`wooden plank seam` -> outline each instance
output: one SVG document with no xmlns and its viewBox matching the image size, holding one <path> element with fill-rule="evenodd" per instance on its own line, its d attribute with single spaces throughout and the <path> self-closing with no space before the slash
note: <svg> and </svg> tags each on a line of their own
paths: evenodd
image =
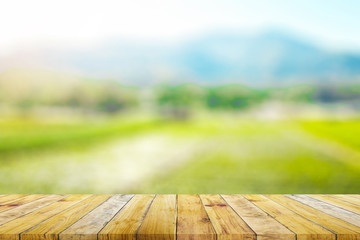
<svg viewBox="0 0 360 240">
<path fill-rule="evenodd" d="M 318 195 L 270 194 L 262 195 L 248 194 L 242 195 L 230 194 L 199 194 L 195 195 L 177 194 L 150 194 L 128 195 L 121 194 L 75 195 L 0 195 L 0 240 L 131 240 L 316 240 L 360 240 L 360 204 L 360 195 Z"/>
</svg>

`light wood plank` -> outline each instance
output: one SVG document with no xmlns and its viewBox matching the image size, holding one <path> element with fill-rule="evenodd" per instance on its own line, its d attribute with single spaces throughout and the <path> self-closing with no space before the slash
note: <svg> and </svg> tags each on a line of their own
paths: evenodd
<svg viewBox="0 0 360 240">
<path fill-rule="evenodd" d="M 296 234 L 298 240 L 311 240 L 315 239 L 322 240 L 335 240 L 335 234 L 329 231 L 307 219 L 299 215 L 279 204 L 261 195 L 243 195 L 250 201 L 284 225 Z"/>
<path fill-rule="evenodd" d="M 4 204 L 3 203 L 19 199 L 24 197 L 27 195 L 21 194 L 14 194 L 10 195 L 2 195 L 0 198 L 0 204 Z"/>
<path fill-rule="evenodd" d="M 159 239 L 166 240 L 172 240 L 176 239 L 176 220 L 177 218 L 176 195 L 157 195 L 153 201 L 148 212 L 145 217 L 138 231 L 137 236 L 137 240 L 155 240 Z"/>
<path fill-rule="evenodd" d="M 339 240 L 356 239 L 360 239 L 360 228 L 334 217 L 294 200 L 282 195 L 266 195 L 267 197 L 276 202 L 277 202 L 298 214 L 316 223 L 337 234 L 337 239 Z"/>
<path fill-rule="evenodd" d="M 54 216 L 25 232 L 21 236 L 22 240 L 58 240 L 59 233 L 63 231 L 77 221 L 86 214 L 91 211 L 109 198 L 112 195 L 93 195 L 77 204 Z"/>
<path fill-rule="evenodd" d="M 200 198 L 198 195 L 178 195 L 177 201 L 178 207 L 177 235 L 177 240 L 216 240 L 216 234 L 212 225 L 208 217 L 204 207 Z"/>
<path fill-rule="evenodd" d="M 75 223 L 59 235 L 60 240 L 97 240 L 97 234 L 114 216 L 134 195 L 114 195 L 109 199 L 91 212 Z"/>
<path fill-rule="evenodd" d="M 10 221 L 29 213 L 41 208 L 50 204 L 66 197 L 66 195 L 48 195 L 48 196 L 28 203 L 20 206 L 0 213 L 0 225 L 4 224 Z"/>
<path fill-rule="evenodd" d="M 61 199 L 56 202 L 39 209 L 21 217 L 15 219 L 5 224 L 0 227 L 0 240 L 18 240 L 21 233 L 40 223 L 49 218 L 55 215 L 69 207 L 89 197 L 91 195 L 71 195 L 71 196 Z"/>
<path fill-rule="evenodd" d="M 309 206 L 319 210 L 332 216 L 336 217 L 354 225 L 360 227 L 360 215 L 354 213 L 344 209 L 335 206 L 304 195 L 286 195 L 289 196 L 289 197 Z"/>
<path fill-rule="evenodd" d="M 226 239 L 237 239 L 241 240 L 246 239 L 256 239 L 255 233 L 249 227 L 234 211 L 225 201 L 220 195 L 200 195 L 202 201 L 206 211 L 212 223 L 217 234 L 219 240 Z"/>
<path fill-rule="evenodd" d="M 27 196 L 1 203 L 0 206 L 0 212 L 1 212 L 17 207 L 29 202 L 45 197 L 47 195 L 36 194 L 32 194 L 34 195 L 27 195 Z"/>
<path fill-rule="evenodd" d="M 360 215 L 360 206 L 358 205 L 357 205 L 337 199 L 327 195 L 308 195 L 308 196 L 316 199 L 336 206 L 347 210 L 358 214 Z"/>
<path fill-rule="evenodd" d="M 212 195 L 144 195 L 117 195 L 19 195 L 0 195 L 0 222 L 0 240 L 39 239 L 73 240 L 78 239 L 82 240 L 149 239 L 154 240 L 167 239 L 192 240 L 253 239 L 267 240 L 276 239 L 282 240 L 289 239 L 293 240 L 296 235 L 297 240 L 314 239 L 360 240 L 360 204 L 360 195 Z"/>
<path fill-rule="evenodd" d="M 360 206 L 360 199 L 358 195 L 357 196 L 355 195 L 328 195 L 330 196 L 347 202 L 358 205 Z"/>
<path fill-rule="evenodd" d="M 136 240 L 136 233 L 142 222 L 154 198 L 154 195 L 135 195 L 114 217 L 103 229 L 99 232 L 98 237 L 99 240 Z"/>
<path fill-rule="evenodd" d="M 250 227 L 255 232 L 257 236 L 257 240 L 296 240 L 296 235 L 283 225 L 274 219 L 269 216 L 241 195 L 221 195 L 226 201 L 235 211 Z"/>
</svg>

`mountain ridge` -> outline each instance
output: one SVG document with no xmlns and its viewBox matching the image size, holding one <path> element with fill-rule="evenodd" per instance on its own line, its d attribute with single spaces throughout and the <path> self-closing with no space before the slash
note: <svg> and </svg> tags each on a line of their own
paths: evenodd
<svg viewBox="0 0 360 240">
<path fill-rule="evenodd" d="M 250 36 L 233 33 L 209 34 L 174 45 L 165 45 L 149 43 L 134 43 L 123 41 L 114 41 L 88 50 L 79 50 L 57 51 L 53 49 L 40 50 L 37 54 L 38 65 L 49 68 L 73 71 L 92 78 L 100 78 L 115 79 L 129 84 L 140 85 L 154 84 L 160 82 L 192 82 L 206 84 L 219 84 L 230 82 L 248 84 L 280 84 L 290 82 L 311 82 L 315 83 L 351 81 L 360 77 L 360 54 L 352 53 L 336 53 L 325 50 L 291 35 L 277 31 L 269 31 L 261 34 Z M 2 59 L 0 62 L 6 63 L 6 59 Z"/>
</svg>

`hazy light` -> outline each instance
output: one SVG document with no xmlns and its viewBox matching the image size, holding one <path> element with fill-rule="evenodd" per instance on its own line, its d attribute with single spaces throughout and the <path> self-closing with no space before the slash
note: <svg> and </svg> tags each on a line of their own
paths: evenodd
<svg viewBox="0 0 360 240">
<path fill-rule="evenodd" d="M 121 37 L 175 41 L 198 33 L 216 29 L 228 28 L 243 31 L 254 31 L 271 27 L 285 28 L 306 35 L 311 36 L 321 43 L 336 48 L 359 49 L 360 35 L 358 28 L 360 21 L 356 11 L 360 8 L 360 1 L 302 1 L 298 0 L 292 1 L 278 0 L 269 2 L 264 0 L 254 1 L 244 0 L 240 1 L 228 0 L 217 1 L 163 0 L 155 0 L 151 1 L 143 0 L 124 1 L 107 0 L 103 1 L 97 0 L 92 1 L 84 0 L 73 1 L 69 0 L 56 1 L 38 0 L 33 1 L 15 0 L 0 3 L 0 51 L 10 51 L 18 45 L 25 43 L 29 45 L 35 44 L 74 45 L 80 46 L 89 45 L 111 38 Z"/>
</svg>

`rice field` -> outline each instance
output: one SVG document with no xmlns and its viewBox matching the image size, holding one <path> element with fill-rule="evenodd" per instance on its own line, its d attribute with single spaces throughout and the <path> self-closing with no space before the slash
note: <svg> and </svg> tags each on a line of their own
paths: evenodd
<svg viewBox="0 0 360 240">
<path fill-rule="evenodd" d="M 0 121 L 0 192 L 5 193 L 237 193 L 359 193 L 360 185 L 360 137 L 360 119 L 346 120 L 280 120 L 274 121 L 244 118 L 230 113 L 195 117 L 186 121 L 165 120 L 153 117 L 124 117 L 97 119 L 84 119 L 76 121 L 47 121 L 36 119 L 9 119 Z"/>
</svg>

